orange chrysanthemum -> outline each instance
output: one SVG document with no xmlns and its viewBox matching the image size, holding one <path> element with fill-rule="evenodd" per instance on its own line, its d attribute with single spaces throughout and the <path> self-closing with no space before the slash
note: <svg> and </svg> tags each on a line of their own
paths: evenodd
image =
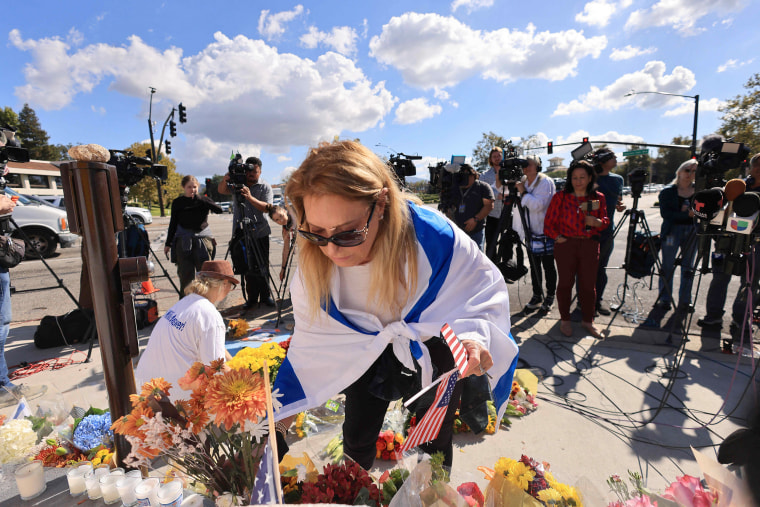
<svg viewBox="0 0 760 507">
<path fill-rule="evenodd" d="M 141 396 L 146 398 L 152 395 L 157 398 L 168 396 L 171 388 L 171 384 L 161 377 L 153 378 L 142 386 Z"/>
<path fill-rule="evenodd" d="M 228 371 L 223 374 L 214 376 L 209 383 L 206 395 L 206 406 L 209 412 L 215 415 L 217 424 L 222 425 L 228 430 L 232 428 L 236 422 L 241 424 L 241 430 L 245 430 L 245 421 L 256 421 L 266 413 L 266 398 L 263 379 L 260 373 L 254 373 L 247 369 L 241 369 Z"/>
<path fill-rule="evenodd" d="M 200 362 L 195 362 L 188 370 L 184 376 L 178 380 L 178 384 L 183 390 L 194 391 L 200 387 L 204 386 L 210 376 L 214 373 L 209 371 L 207 366 Z"/>
<path fill-rule="evenodd" d="M 111 429 L 116 433 L 128 436 L 138 436 L 142 437 L 143 435 L 139 428 L 144 424 L 144 420 L 153 417 L 154 415 L 153 411 L 146 406 L 144 407 L 137 407 L 130 413 L 119 419 L 112 424 Z"/>
</svg>

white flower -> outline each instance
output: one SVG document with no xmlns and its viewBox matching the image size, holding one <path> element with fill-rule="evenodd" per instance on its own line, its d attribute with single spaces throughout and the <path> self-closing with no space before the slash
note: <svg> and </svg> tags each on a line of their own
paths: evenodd
<svg viewBox="0 0 760 507">
<path fill-rule="evenodd" d="M 280 403 L 278 398 L 285 396 L 284 395 L 284 393 L 280 393 L 278 388 L 272 392 L 272 402 L 273 410 L 275 411 L 279 411 L 282 407 L 283 406 L 281 402 Z"/>
<path fill-rule="evenodd" d="M 16 419 L 7 422 L 2 426 L 0 426 L 0 463 L 5 463 L 14 459 L 25 456 L 29 451 L 37 442 L 37 434 L 32 428 L 32 422 L 26 419 Z"/>
<path fill-rule="evenodd" d="M 260 443 L 264 437 L 268 434 L 268 420 L 261 420 L 253 423 L 249 422 L 247 426 L 246 433 L 250 434 L 254 438 L 257 443 Z"/>
</svg>

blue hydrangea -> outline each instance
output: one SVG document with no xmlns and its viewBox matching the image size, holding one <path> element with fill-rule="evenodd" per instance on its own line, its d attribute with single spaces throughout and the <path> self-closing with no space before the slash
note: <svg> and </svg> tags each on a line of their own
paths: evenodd
<svg viewBox="0 0 760 507">
<path fill-rule="evenodd" d="M 105 414 L 99 415 L 91 415 L 84 417 L 75 430 L 73 437 L 73 442 L 76 447 L 84 451 L 88 451 L 102 444 L 108 445 L 112 440 L 113 436 L 113 432 L 110 428 L 112 423 L 110 413 L 106 412 Z"/>
</svg>

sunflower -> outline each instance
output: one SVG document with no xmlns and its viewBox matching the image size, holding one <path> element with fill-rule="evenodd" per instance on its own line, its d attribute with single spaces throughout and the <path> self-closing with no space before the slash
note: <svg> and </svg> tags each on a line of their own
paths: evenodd
<svg viewBox="0 0 760 507">
<path fill-rule="evenodd" d="M 240 423 L 241 430 L 245 430 L 245 420 L 256 421 L 266 413 L 266 398 L 263 379 L 260 373 L 254 373 L 246 368 L 235 370 L 231 370 L 214 376 L 209 383 L 206 395 L 206 409 L 215 416 L 217 424 L 222 424 L 229 431 L 236 423 Z"/>
</svg>

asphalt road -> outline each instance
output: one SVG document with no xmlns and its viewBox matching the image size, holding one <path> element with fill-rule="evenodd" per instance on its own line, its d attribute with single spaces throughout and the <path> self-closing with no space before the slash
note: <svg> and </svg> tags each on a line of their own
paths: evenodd
<svg viewBox="0 0 760 507">
<path fill-rule="evenodd" d="M 68 296 L 67 291 L 76 299 L 79 294 L 79 280 L 81 269 L 80 248 L 78 244 L 72 248 L 60 249 L 50 259 L 25 261 L 11 271 L 12 283 L 16 290 L 12 297 L 13 311 L 13 322 L 40 320 L 45 315 L 60 315 L 77 307 L 72 298 Z M 159 301 L 159 311 L 166 311 L 176 300 L 177 294 L 163 270 L 177 283 L 176 268 L 163 255 L 163 245 L 169 221 L 168 217 L 158 217 L 147 228 L 153 250 L 158 258 L 151 256 L 156 270 L 152 279 L 154 286 L 161 290 L 153 296 Z M 649 319 L 649 325 L 661 326 L 667 313 L 655 314 L 653 322 L 651 310 L 657 296 L 657 277 L 653 279 L 654 290 L 648 287 L 650 279 L 634 279 L 628 276 L 628 288 L 623 315 L 613 316 L 615 325 L 639 325 Z M 623 222 L 616 237 L 615 246 L 608 269 L 609 283 L 604 297 L 609 301 L 615 303 L 615 294 L 621 291 L 625 273 L 622 267 L 625 256 L 625 245 L 631 215 L 617 213 L 616 222 Z M 209 224 L 218 242 L 217 258 L 224 258 L 232 231 L 232 214 L 226 214 L 209 216 Z M 511 308 L 515 321 L 524 318 L 520 311 L 531 297 L 530 277 L 526 276 L 518 282 L 509 286 Z M 638 209 L 643 211 L 648 226 L 655 233 L 659 232 L 662 219 L 655 204 L 657 197 L 656 193 L 642 195 L 638 202 Z M 280 269 L 282 244 L 280 227 L 272 223 L 272 241 L 270 257 L 272 272 L 275 278 Z M 704 314 L 704 297 L 712 275 L 706 274 L 694 280 L 696 293 L 694 321 Z M 234 291 L 223 305 L 228 307 L 242 302 L 241 291 Z M 738 288 L 738 279 L 734 279 L 729 289 L 727 306 L 732 302 Z M 630 210 L 633 204 L 633 198 L 627 195 L 623 201 Z M 598 323 L 604 325 L 611 317 L 598 317 Z M 559 318 L 556 308 L 549 315 L 553 318 Z M 674 286 L 678 287 L 679 275 L 677 270 Z M 693 323 L 691 331 L 702 332 Z M 729 315 L 724 325 L 724 330 L 728 329 Z"/>
</svg>

